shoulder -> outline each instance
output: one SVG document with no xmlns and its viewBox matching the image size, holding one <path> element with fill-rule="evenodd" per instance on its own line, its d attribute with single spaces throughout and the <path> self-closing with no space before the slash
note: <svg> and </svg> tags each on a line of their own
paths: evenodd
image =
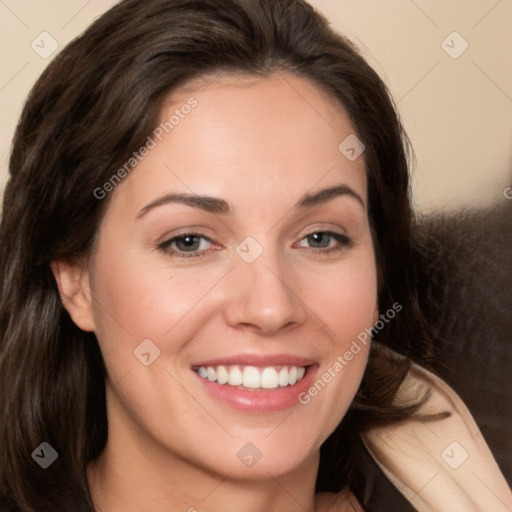
<svg viewBox="0 0 512 512">
<path fill-rule="evenodd" d="M 445 382 L 419 366 L 413 366 L 396 396 L 396 403 L 409 403 L 428 392 L 430 397 L 413 418 L 389 426 L 373 428 L 363 434 L 363 439 L 371 454 L 386 475 L 419 512 L 429 512 L 437 510 L 449 510 L 453 512 L 478 512 L 508 510 L 512 507 L 512 494 L 474 420 L 461 399 Z"/>
</svg>

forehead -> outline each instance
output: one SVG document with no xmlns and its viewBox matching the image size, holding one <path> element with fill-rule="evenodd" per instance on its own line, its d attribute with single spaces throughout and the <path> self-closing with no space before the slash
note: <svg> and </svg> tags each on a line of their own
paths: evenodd
<svg viewBox="0 0 512 512">
<path fill-rule="evenodd" d="M 308 81 L 289 74 L 280 73 L 267 77 L 227 76 L 197 80 L 167 96 L 160 110 L 158 125 L 150 136 L 154 142 L 153 147 L 119 188 L 126 201 L 134 205 L 154 198 L 155 194 L 176 191 L 232 198 L 232 202 L 261 203 L 266 198 L 275 201 L 294 200 L 310 191 L 342 182 L 356 189 L 361 196 L 366 197 L 366 179 L 364 155 L 351 161 L 340 149 L 340 144 L 356 132 L 342 107 L 324 92 Z"/>
</svg>

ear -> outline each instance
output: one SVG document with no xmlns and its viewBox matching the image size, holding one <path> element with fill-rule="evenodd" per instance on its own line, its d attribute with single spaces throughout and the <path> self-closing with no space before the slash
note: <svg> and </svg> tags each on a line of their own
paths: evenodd
<svg viewBox="0 0 512 512">
<path fill-rule="evenodd" d="M 51 268 L 57 284 L 62 303 L 76 325 L 82 330 L 91 332 L 95 329 L 90 288 L 89 273 L 85 266 L 77 262 L 60 260 L 51 262 Z"/>
</svg>

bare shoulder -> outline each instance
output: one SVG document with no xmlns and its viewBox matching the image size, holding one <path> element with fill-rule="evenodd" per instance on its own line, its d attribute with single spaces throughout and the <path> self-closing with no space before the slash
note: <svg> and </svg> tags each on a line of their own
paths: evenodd
<svg viewBox="0 0 512 512">
<path fill-rule="evenodd" d="M 353 494 L 349 491 L 343 491 L 339 493 L 318 493 L 316 496 L 316 512 L 365 512 Z"/>
</svg>

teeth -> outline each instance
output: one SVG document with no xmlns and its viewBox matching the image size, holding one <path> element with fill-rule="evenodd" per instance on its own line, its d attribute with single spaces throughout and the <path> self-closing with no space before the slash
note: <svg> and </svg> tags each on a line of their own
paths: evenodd
<svg viewBox="0 0 512 512">
<path fill-rule="evenodd" d="M 217 381 L 217 373 L 215 369 L 211 367 L 208 367 L 207 370 L 207 376 L 208 380 L 213 381 Z"/>
<path fill-rule="evenodd" d="M 237 386 L 242 385 L 243 379 L 242 373 L 240 369 L 237 367 L 233 367 L 235 368 L 229 369 L 228 374 L 229 375 L 228 380 L 229 385 L 233 386 Z"/>
<path fill-rule="evenodd" d="M 261 381 L 260 374 L 257 368 L 252 366 L 247 366 L 243 371 L 243 386 L 249 388 L 253 388 L 255 389 L 260 388 Z"/>
<path fill-rule="evenodd" d="M 217 380 L 219 384 L 223 384 L 227 383 L 229 379 L 229 375 L 228 372 L 224 366 L 218 366 L 217 369 Z"/>
<path fill-rule="evenodd" d="M 279 386 L 287 386 L 289 383 L 289 374 L 288 369 L 287 367 L 283 367 L 280 371 L 278 377 L 278 382 Z"/>
<path fill-rule="evenodd" d="M 276 369 L 271 367 L 267 367 L 269 368 L 265 368 L 261 374 L 261 388 L 270 389 L 278 387 L 278 375 Z"/>
<path fill-rule="evenodd" d="M 274 389 L 280 387 L 284 387 L 295 384 L 303 378 L 306 372 L 306 368 L 294 366 L 272 367 L 264 367 L 264 368 L 252 366 L 239 367 L 238 365 L 232 365 L 228 366 L 221 365 L 214 367 L 199 367 L 195 369 L 199 375 L 203 378 L 222 385 L 227 384 L 233 386 L 241 386 L 251 389 Z"/>
<path fill-rule="evenodd" d="M 290 385 L 294 385 L 297 381 L 297 367 L 291 367 L 289 371 L 289 381 Z"/>
</svg>

